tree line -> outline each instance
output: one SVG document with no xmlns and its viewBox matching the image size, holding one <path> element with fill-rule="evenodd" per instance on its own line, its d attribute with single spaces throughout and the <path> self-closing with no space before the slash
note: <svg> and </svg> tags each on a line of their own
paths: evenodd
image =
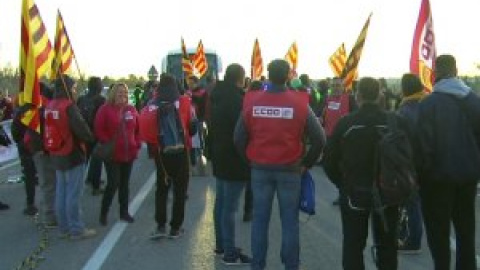
<svg viewBox="0 0 480 270">
<path fill-rule="evenodd" d="M 6 65 L 6 66 L 0 69 L 0 91 L 7 93 L 12 96 L 16 95 L 19 90 L 19 79 L 20 75 L 18 68 L 14 68 L 10 65 Z M 126 77 L 118 78 L 114 78 L 106 76 L 102 78 L 103 84 L 106 88 L 107 87 L 114 83 L 123 82 L 127 84 L 130 89 L 134 89 L 135 85 L 139 84 L 143 86 L 146 81 L 146 78 L 142 76 L 138 76 L 131 74 Z M 480 94 L 480 76 L 462 76 L 461 78 L 476 92 Z M 88 77 L 80 76 L 73 76 L 77 80 L 78 88 L 81 94 L 87 89 L 87 85 Z M 480 63 L 479 65 L 479 71 L 480 69 Z"/>
<path fill-rule="evenodd" d="M 14 68 L 10 65 L 0 68 L 0 91 L 1 91 L 11 96 L 13 96 L 17 94 L 19 90 L 19 85 L 20 73 L 18 68 Z M 130 89 L 134 89 L 135 85 L 138 84 L 142 85 L 147 81 L 144 77 L 131 74 L 126 77 L 118 78 L 113 78 L 108 76 L 102 77 L 103 85 L 107 87 L 114 83 L 122 82 L 127 84 Z M 87 88 L 88 77 L 73 75 L 73 77 L 77 80 L 78 88 L 81 95 Z"/>
</svg>

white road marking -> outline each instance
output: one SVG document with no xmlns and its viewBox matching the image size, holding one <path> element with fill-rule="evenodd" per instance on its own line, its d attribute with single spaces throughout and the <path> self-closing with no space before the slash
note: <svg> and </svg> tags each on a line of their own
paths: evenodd
<svg viewBox="0 0 480 270">
<path fill-rule="evenodd" d="M 100 269 L 117 242 L 125 230 L 128 224 L 124 222 L 117 221 L 110 231 L 99 246 L 86 264 L 84 265 L 83 270 L 95 270 Z M 142 187 L 131 203 L 130 206 L 130 212 L 133 216 L 138 210 L 155 183 L 156 178 L 156 174 L 154 171 L 147 181 Z"/>
</svg>

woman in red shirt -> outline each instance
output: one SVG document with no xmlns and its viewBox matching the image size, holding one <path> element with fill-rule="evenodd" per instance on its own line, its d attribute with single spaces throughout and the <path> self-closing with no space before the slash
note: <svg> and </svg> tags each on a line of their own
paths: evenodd
<svg viewBox="0 0 480 270">
<path fill-rule="evenodd" d="M 128 104 L 128 87 L 125 83 L 114 84 L 109 93 L 105 104 L 100 107 L 95 119 L 95 135 L 99 142 L 104 143 L 114 140 L 114 155 L 112 161 L 106 161 L 107 184 L 101 205 L 100 224 L 104 226 L 107 224 L 107 218 L 108 212 L 117 188 L 119 189 L 120 219 L 131 224 L 135 220 L 128 212 L 129 190 L 129 180 L 133 162 L 136 158 L 141 144 L 138 135 L 138 114 L 134 106 Z"/>
</svg>

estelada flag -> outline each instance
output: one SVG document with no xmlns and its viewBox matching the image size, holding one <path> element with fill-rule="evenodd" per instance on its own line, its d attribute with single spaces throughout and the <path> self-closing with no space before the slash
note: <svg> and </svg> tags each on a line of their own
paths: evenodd
<svg viewBox="0 0 480 270">
<path fill-rule="evenodd" d="M 427 92 L 431 92 L 432 90 L 434 79 L 434 67 L 436 55 L 435 37 L 433 29 L 433 23 L 431 10 L 429 0 L 422 0 L 419 14 L 413 40 L 410 62 L 410 72 L 418 75 Z"/>
<path fill-rule="evenodd" d="M 40 78 L 47 75 L 51 68 L 52 59 L 54 55 L 50 41 L 48 37 L 46 29 L 42 20 L 38 9 L 33 0 L 23 0 L 22 4 L 21 23 L 20 65 L 19 102 L 19 106 L 29 104 L 30 108 L 21 118 L 22 123 L 29 127 L 29 128 L 38 132 L 40 131 L 40 121 L 38 108 L 42 107 L 42 100 L 40 92 Z"/>
<path fill-rule="evenodd" d="M 54 44 L 54 48 L 55 56 L 52 65 L 52 69 L 50 78 L 53 80 L 60 74 L 69 74 L 72 63 L 73 62 L 74 54 L 73 48 L 65 26 L 64 21 L 61 14 L 58 9 L 57 17 L 56 32 Z"/>
<path fill-rule="evenodd" d="M 197 48 L 195 56 L 194 54 L 193 65 L 195 70 L 198 77 L 198 78 L 202 78 L 207 72 L 208 68 L 208 64 L 202 40 L 200 40 L 198 45 Z"/>
<path fill-rule="evenodd" d="M 262 76 L 263 70 L 263 59 L 262 59 L 260 47 L 258 39 L 255 39 L 252 55 L 251 60 L 251 77 L 252 81 L 254 80 L 258 80 Z"/>
<path fill-rule="evenodd" d="M 343 42 L 337 49 L 330 57 L 329 60 L 329 64 L 335 76 L 339 77 L 341 74 L 345 66 L 347 58 L 346 56 L 346 52 L 345 47 Z"/>
<path fill-rule="evenodd" d="M 357 77 L 358 71 L 358 66 L 361 56 L 365 42 L 367 34 L 370 21 L 372 14 L 370 14 L 361 31 L 357 39 L 355 44 L 350 53 L 347 59 L 346 64 L 341 76 L 340 76 L 343 80 L 344 85 L 346 90 L 351 90 L 353 86 L 353 80 Z"/>
<path fill-rule="evenodd" d="M 293 77 L 297 77 L 297 73 L 298 59 L 298 48 L 296 42 L 293 42 L 289 49 L 288 50 L 285 56 L 285 60 L 290 64 L 291 70 L 291 76 Z"/>
</svg>

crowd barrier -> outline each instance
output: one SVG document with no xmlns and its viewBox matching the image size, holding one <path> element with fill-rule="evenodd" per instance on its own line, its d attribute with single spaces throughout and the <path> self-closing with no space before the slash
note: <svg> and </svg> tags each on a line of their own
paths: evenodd
<svg viewBox="0 0 480 270">
<path fill-rule="evenodd" d="M 0 163 L 5 163 L 14 160 L 18 159 L 18 154 L 16 144 L 15 144 L 11 135 L 11 126 L 12 120 L 8 120 L 0 122 L 0 124 L 6 132 L 10 138 L 12 142 L 12 144 L 7 147 L 3 146 L 0 146 Z"/>
</svg>

